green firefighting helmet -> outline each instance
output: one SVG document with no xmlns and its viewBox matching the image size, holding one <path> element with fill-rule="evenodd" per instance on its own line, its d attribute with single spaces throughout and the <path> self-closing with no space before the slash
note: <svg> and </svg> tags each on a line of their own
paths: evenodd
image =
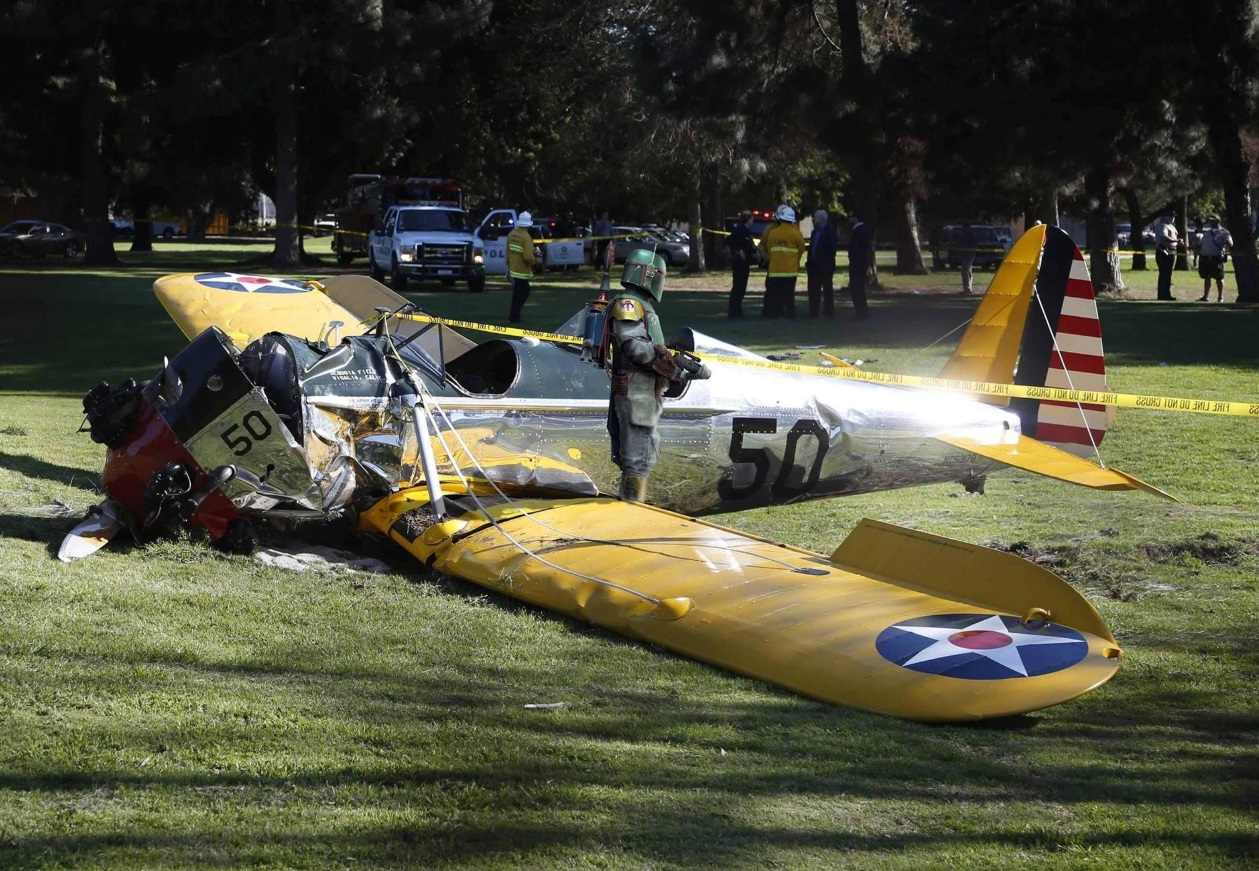
<svg viewBox="0 0 1259 871">
<path fill-rule="evenodd" d="M 666 266 L 663 257 L 647 249 L 637 249 L 630 252 L 627 257 L 621 283 L 623 287 L 636 289 L 648 294 L 659 302 L 663 294 Z"/>
</svg>

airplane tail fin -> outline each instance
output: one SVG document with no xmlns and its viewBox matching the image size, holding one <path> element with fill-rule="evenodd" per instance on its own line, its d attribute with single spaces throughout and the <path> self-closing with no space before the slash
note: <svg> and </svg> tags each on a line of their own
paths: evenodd
<svg viewBox="0 0 1259 871">
<path fill-rule="evenodd" d="M 1035 225 L 1009 251 L 952 358 L 941 373 L 943 377 L 1102 392 L 1107 390 L 1100 324 L 1090 276 L 1082 254 L 1066 232 L 1057 227 Z M 1020 398 L 1009 401 L 1011 410 L 1020 415 L 1023 434 L 1080 456 L 1092 456 L 1103 438 L 1112 416 L 1106 406 Z"/>
</svg>

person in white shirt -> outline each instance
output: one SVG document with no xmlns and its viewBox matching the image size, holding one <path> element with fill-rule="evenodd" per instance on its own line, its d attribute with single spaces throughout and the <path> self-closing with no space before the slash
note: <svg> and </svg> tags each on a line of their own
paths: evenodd
<svg viewBox="0 0 1259 871">
<path fill-rule="evenodd" d="M 1172 210 L 1167 210 L 1155 224 L 1156 250 L 1156 260 L 1158 271 L 1157 296 L 1159 300 L 1175 300 L 1171 294 L 1172 273 L 1179 244 L 1179 236 L 1175 224 L 1176 213 Z"/>
<path fill-rule="evenodd" d="M 1209 215 L 1208 220 L 1209 227 L 1203 232 L 1198 271 L 1204 283 L 1203 295 L 1198 301 L 1208 301 L 1211 281 L 1215 279 L 1217 290 L 1217 302 L 1222 302 L 1223 291 L 1224 265 L 1226 261 L 1227 251 L 1233 244 L 1231 234 L 1225 229 L 1220 227 L 1220 218 L 1216 215 Z"/>
</svg>

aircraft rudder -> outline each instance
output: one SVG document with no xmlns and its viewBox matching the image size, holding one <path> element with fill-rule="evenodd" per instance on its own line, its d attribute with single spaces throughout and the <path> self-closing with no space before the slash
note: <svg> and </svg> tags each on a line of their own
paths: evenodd
<svg viewBox="0 0 1259 871">
<path fill-rule="evenodd" d="M 1063 229 L 1047 228 L 1043 257 L 1036 281 L 1035 309 L 1029 313 L 1023 336 L 1015 384 L 1097 392 L 1108 391 L 1100 320 L 1091 278 L 1081 250 Z M 1020 415 L 1023 434 L 1081 456 L 1091 456 L 1103 438 L 1113 415 L 1105 405 L 1017 398 L 1010 407 Z"/>
</svg>

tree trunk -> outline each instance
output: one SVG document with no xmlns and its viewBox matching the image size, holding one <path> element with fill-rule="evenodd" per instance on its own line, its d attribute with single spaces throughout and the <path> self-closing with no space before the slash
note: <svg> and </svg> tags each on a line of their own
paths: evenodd
<svg viewBox="0 0 1259 871">
<path fill-rule="evenodd" d="M 91 265 L 117 265 L 118 259 L 113 244 L 112 226 L 108 220 L 109 200 L 103 153 L 103 128 L 108 105 L 100 67 L 99 46 L 94 46 L 84 53 L 80 69 L 80 92 L 81 98 L 80 123 L 81 203 L 85 228 L 86 244 L 85 263 Z"/>
<path fill-rule="evenodd" d="M 868 287 L 874 288 L 879 285 L 877 264 L 873 255 L 878 223 L 876 177 L 880 174 L 873 169 L 883 166 L 883 156 L 876 144 L 881 114 L 878 105 L 878 96 L 864 56 L 864 38 L 861 26 L 861 10 L 859 0 L 835 0 L 841 55 L 841 84 L 845 92 L 853 96 L 857 103 L 856 111 L 852 113 L 852 138 L 843 145 L 856 166 L 867 167 L 866 171 L 856 173 L 853 181 L 856 205 L 855 214 L 870 226 L 871 251 Z"/>
<path fill-rule="evenodd" d="M 690 207 L 690 226 L 692 238 L 688 263 L 684 271 L 688 274 L 702 274 L 707 271 L 704 249 L 704 236 L 702 220 L 702 209 L 698 192 L 693 198 Z"/>
<path fill-rule="evenodd" d="M 297 229 L 297 106 L 296 102 L 297 70 L 296 49 L 292 47 L 293 31 L 293 0 L 278 0 L 275 5 L 276 40 L 285 56 L 282 62 L 283 72 L 275 86 L 276 174 L 276 188 L 274 195 L 276 214 L 274 265 L 279 268 L 293 268 L 300 264 L 300 247 Z"/>
<path fill-rule="evenodd" d="M 1226 226 L 1233 238 L 1232 256 L 1239 303 L 1259 303 L 1259 259 L 1256 255 L 1256 242 L 1251 221 L 1251 202 L 1248 181 L 1249 165 L 1244 153 L 1239 132 L 1236 127 L 1221 124 L 1211 129 L 1211 144 L 1224 191 Z"/>
<path fill-rule="evenodd" d="M 716 164 L 711 164 L 705 174 L 706 198 L 704 204 L 704 212 L 707 216 L 709 230 L 721 230 L 722 202 L 720 184 L 720 173 Z M 719 264 L 723 248 L 720 233 L 708 232 L 703 234 L 704 256 L 704 270 L 708 263 Z M 692 241 L 692 245 L 702 244 L 697 239 Z"/>
<path fill-rule="evenodd" d="M 152 242 L 153 238 L 151 216 L 151 205 L 147 193 L 141 193 L 133 192 L 131 200 L 131 208 L 133 233 L 130 252 L 152 252 L 153 248 Z"/>
<path fill-rule="evenodd" d="M 894 274 L 904 274 L 923 275 L 930 274 L 924 262 L 918 234 L 918 225 L 916 213 L 916 199 L 911 195 L 906 194 L 901 199 L 896 216 L 896 263 Z"/>
<path fill-rule="evenodd" d="M 1138 197 L 1131 188 L 1126 188 L 1124 193 L 1131 229 L 1128 247 L 1133 253 L 1131 269 L 1143 271 L 1147 269 L 1143 231 L 1145 224 L 1145 217 L 1141 214 Z"/>
<path fill-rule="evenodd" d="M 1124 288 L 1117 250 L 1114 245 L 1115 228 L 1112 210 L 1109 171 L 1102 167 L 1095 167 L 1087 173 L 1085 178 L 1086 196 L 1092 205 L 1086 217 L 1090 270 L 1095 294 L 1116 293 Z"/>
</svg>

